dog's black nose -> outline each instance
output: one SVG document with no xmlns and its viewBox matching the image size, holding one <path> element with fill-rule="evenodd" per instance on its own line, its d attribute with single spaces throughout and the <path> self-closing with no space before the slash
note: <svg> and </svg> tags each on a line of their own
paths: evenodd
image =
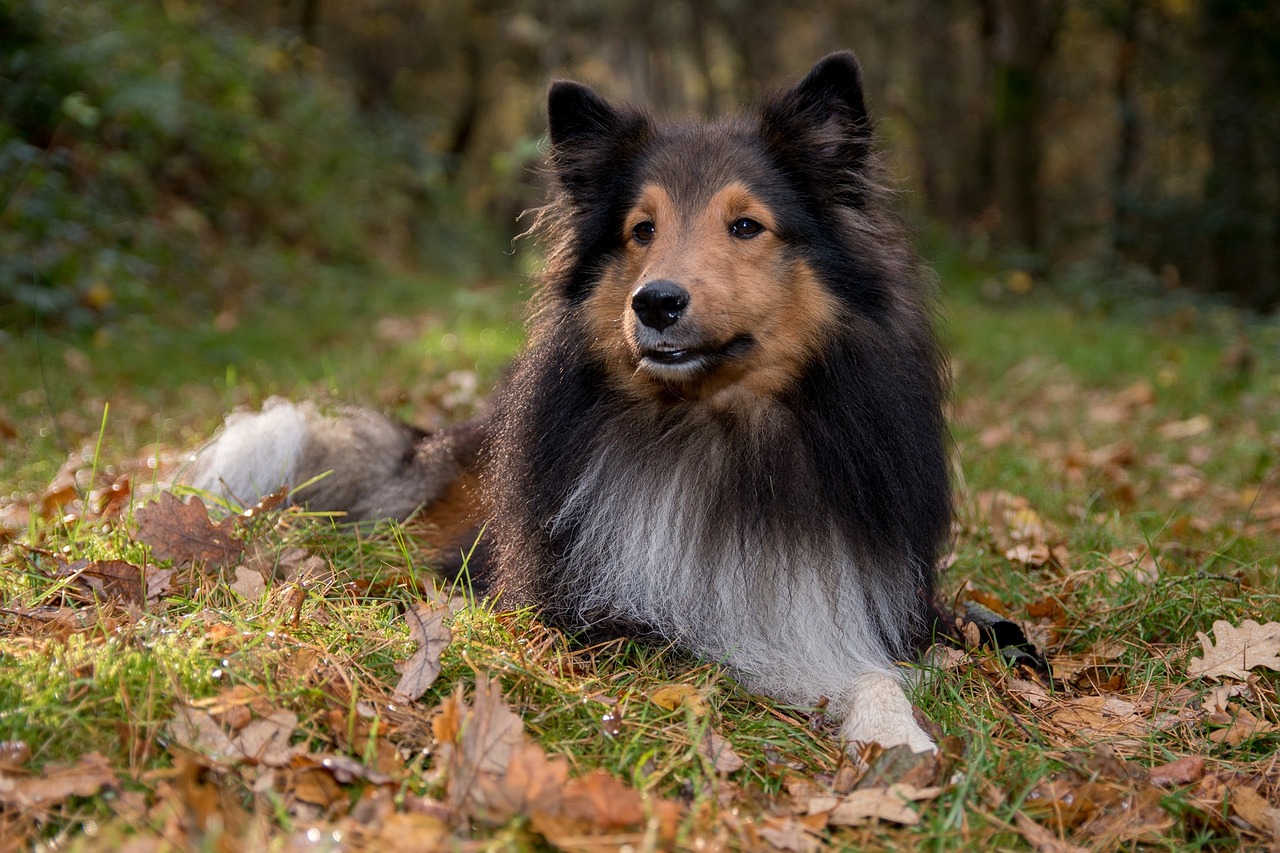
<svg viewBox="0 0 1280 853">
<path fill-rule="evenodd" d="M 631 304 L 633 310 L 642 324 L 655 330 L 662 331 L 676 323 L 684 312 L 689 302 L 689 294 L 675 282 L 668 280 L 658 280 L 646 284 L 634 293 Z"/>
</svg>

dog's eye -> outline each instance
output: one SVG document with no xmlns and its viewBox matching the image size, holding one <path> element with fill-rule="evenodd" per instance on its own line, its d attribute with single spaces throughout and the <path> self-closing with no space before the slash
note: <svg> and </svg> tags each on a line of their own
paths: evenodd
<svg viewBox="0 0 1280 853">
<path fill-rule="evenodd" d="M 742 217 L 733 222 L 729 228 L 731 234 L 740 239 L 750 239 L 758 235 L 764 231 L 764 227 L 758 222 L 752 219 L 746 217 Z"/>
<path fill-rule="evenodd" d="M 648 244 L 653 239 L 655 232 L 655 227 L 653 222 L 645 220 L 639 223 L 632 228 L 632 236 L 639 244 Z"/>
</svg>

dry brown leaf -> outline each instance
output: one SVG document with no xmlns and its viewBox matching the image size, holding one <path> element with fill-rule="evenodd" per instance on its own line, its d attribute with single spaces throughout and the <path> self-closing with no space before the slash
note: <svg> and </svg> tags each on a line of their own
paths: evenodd
<svg viewBox="0 0 1280 853">
<path fill-rule="evenodd" d="M 918 788 L 914 786 L 900 783 L 883 788 L 869 788 L 855 790 L 840 800 L 827 816 L 827 824 L 837 826 L 860 826 L 879 820 L 905 825 L 917 825 L 920 820 L 919 812 L 909 806 L 910 802 L 935 799 L 943 791 L 941 787 Z"/>
<path fill-rule="evenodd" d="M 110 560 L 98 561 L 80 560 L 68 565 L 58 573 L 59 577 L 74 577 L 101 599 L 114 599 L 130 605 L 141 606 L 148 598 L 143 569 L 124 560 Z"/>
<path fill-rule="evenodd" d="M 795 853 L 817 853 L 823 846 L 820 838 L 814 835 L 810 827 L 799 821 L 789 818 L 766 818 L 762 825 L 756 830 L 757 834 L 774 848 Z"/>
<path fill-rule="evenodd" d="M 735 772 L 745 766 L 743 759 L 737 754 L 728 740 L 721 735 L 712 727 L 708 726 L 704 737 L 699 744 L 699 751 L 702 756 L 711 762 L 717 772 L 726 775 Z"/>
<path fill-rule="evenodd" d="M 184 706 L 179 706 L 174 718 L 169 722 L 169 731 L 175 742 L 179 745 L 206 756 L 218 763 L 230 763 L 239 757 L 238 751 L 228 735 L 214 718 L 204 711 Z"/>
<path fill-rule="evenodd" d="M 236 566 L 235 571 L 235 579 L 230 585 L 231 589 L 245 599 L 254 600 L 260 597 L 267 588 L 262 574 L 255 570 L 244 566 Z"/>
<path fill-rule="evenodd" d="M 1020 811 L 1013 815 L 1014 824 L 1029 845 L 1040 853 L 1090 853 L 1087 849 L 1065 841 Z M 1007 799 L 1003 791 L 991 785 L 986 785 L 982 791 L 983 798 L 993 809 L 1003 805 Z"/>
<path fill-rule="evenodd" d="M 271 767 L 283 767 L 290 763 L 294 756 L 302 753 L 305 749 L 302 745 L 290 746 L 290 740 L 299 723 L 297 715 L 289 711 L 277 711 L 254 720 L 242 728 L 233 742 L 245 758 Z"/>
<path fill-rule="evenodd" d="M 561 810 L 561 803 L 569 776 L 569 763 L 563 756 L 548 757 L 542 747 L 531 742 L 524 742 L 514 748 L 505 773 L 501 777 L 489 774 L 480 774 L 471 793 L 471 801 L 486 812 L 487 817 L 499 823 L 517 815 L 558 814 Z"/>
<path fill-rule="evenodd" d="M 1226 714 L 1230 699 L 1240 697 L 1250 692 L 1249 685 L 1242 683 L 1223 683 L 1215 687 L 1205 695 L 1202 701 L 1202 708 L 1210 714 L 1221 713 Z"/>
<path fill-rule="evenodd" d="M 1011 551 L 1019 544 L 1030 546 L 1041 544 L 1047 545 L 1060 539 L 1056 530 L 1044 520 L 1025 497 L 1001 491 L 975 493 L 973 500 L 977 532 L 989 531 L 991 541 L 1003 552 Z"/>
<path fill-rule="evenodd" d="M 413 655 L 399 666 L 402 675 L 394 690 L 399 701 L 405 703 L 417 700 L 433 684 L 441 669 L 440 656 L 452 638 L 450 630 L 443 622 L 449 613 L 447 607 L 420 601 L 405 613 L 411 637 L 418 645 Z"/>
<path fill-rule="evenodd" d="M 1061 839 L 1046 828 L 1020 812 L 1014 815 L 1015 825 L 1026 841 L 1039 853 L 1090 853 L 1089 849 Z"/>
<path fill-rule="evenodd" d="M 650 701 L 667 710 L 671 711 L 683 706 L 688 708 L 697 716 L 702 716 L 708 710 L 706 702 L 693 686 L 685 684 L 669 684 L 656 689 L 650 696 Z"/>
<path fill-rule="evenodd" d="M 185 503 L 170 492 L 163 492 L 157 501 L 141 506 L 134 515 L 138 526 L 137 539 L 150 547 L 154 556 L 161 559 L 171 559 L 180 564 L 199 562 L 211 569 L 234 563 L 243 554 L 244 544 L 230 536 L 234 526 L 234 517 L 225 518 L 216 526 L 210 521 L 207 510 L 202 502 L 193 498 Z"/>
<path fill-rule="evenodd" d="M 450 804 L 456 808 L 471 803 L 478 775 L 483 773 L 500 776 L 506 772 L 514 750 L 523 742 L 522 722 L 504 701 L 499 683 L 482 674 L 477 677 L 472 708 L 468 708 L 458 691 L 442 703 L 442 710 L 452 702 L 456 707 L 452 712 L 446 711 L 432 722 L 438 736 L 448 731 L 446 721 L 457 719 L 456 741 L 443 744 L 448 772 L 447 792 Z"/>
<path fill-rule="evenodd" d="M 312 804 L 326 810 L 347 799 L 348 793 L 334 777 L 331 773 L 323 768 L 314 765 L 299 768 L 288 774 L 286 788 L 296 799 Z"/>
<path fill-rule="evenodd" d="M 1213 632 L 1216 642 L 1211 641 L 1205 634 L 1197 632 L 1197 637 L 1202 647 L 1203 657 L 1193 658 L 1188 662 L 1188 676 L 1211 679 L 1226 678 L 1245 680 L 1250 670 L 1260 666 L 1280 671 L 1280 622 L 1259 623 L 1253 620 L 1245 620 L 1236 628 L 1223 619 L 1213 622 Z"/>
<path fill-rule="evenodd" d="M 1009 678 L 1005 685 L 1010 695 L 1019 699 L 1031 707 L 1038 708 L 1049 705 L 1052 700 L 1047 690 L 1041 685 L 1035 682 L 1016 678 Z"/>
<path fill-rule="evenodd" d="M 1252 788 L 1242 784 L 1236 785 L 1229 785 L 1229 800 L 1232 813 L 1242 818 L 1261 833 L 1272 836 L 1274 840 L 1280 841 L 1276 834 L 1280 827 L 1280 809 L 1273 806 L 1260 794 Z"/>
<path fill-rule="evenodd" d="M 446 842 L 450 834 L 450 830 L 447 824 L 437 816 L 413 813 L 391 813 L 378 827 L 376 838 L 379 844 L 372 849 L 397 850 L 412 853 L 419 851 L 431 851 L 448 849 Z"/>
<path fill-rule="evenodd" d="M 565 786 L 562 808 L 563 815 L 572 820 L 587 824 L 598 830 L 609 831 L 635 827 L 643 823 L 645 818 L 642 798 L 640 794 L 601 768 L 597 768 L 586 775 L 569 781 Z"/>
<path fill-rule="evenodd" d="M 1157 430 L 1157 435 L 1167 441 L 1178 441 L 1196 437 L 1209 432 L 1212 426 L 1210 418 L 1204 414 L 1199 414 L 1185 420 L 1169 422 L 1161 425 Z"/>
<path fill-rule="evenodd" d="M 1158 843 L 1174 825 L 1174 818 L 1161 805 L 1165 793 L 1153 787 L 1146 787 L 1136 791 L 1119 788 L 1111 799 L 1102 802 L 1097 812 L 1081 826 L 1080 831 L 1091 838 L 1095 848 L 1109 850 L 1138 843 Z"/>
<path fill-rule="evenodd" d="M 98 752 L 83 755 L 74 765 L 48 765 L 36 775 L 0 771 L 0 805 L 19 810 L 45 808 L 58 804 L 73 796 L 86 797 L 95 795 L 104 788 L 119 788 L 119 782 L 107 759 Z"/>
<path fill-rule="evenodd" d="M 1170 787 L 1198 782 L 1204 776 L 1205 762 L 1202 756 L 1193 755 L 1180 758 L 1150 770 L 1149 777 L 1152 784 L 1161 787 Z"/>
<path fill-rule="evenodd" d="M 1225 713 L 1217 714 L 1210 717 L 1211 723 L 1225 717 L 1224 722 L 1229 720 L 1227 727 L 1210 732 L 1209 739 L 1215 743 L 1223 743 L 1233 746 L 1237 746 L 1254 737 L 1276 731 L 1277 727 L 1268 721 L 1256 717 L 1246 708 L 1229 705 Z"/>
<path fill-rule="evenodd" d="M 287 766 L 294 757 L 306 751 L 302 745 L 290 746 L 290 740 L 297 727 L 298 719 L 295 713 L 281 710 L 270 710 L 245 724 L 233 735 L 229 735 L 222 724 L 208 713 L 193 707 L 180 706 L 168 728 L 176 743 L 221 764 L 238 764 L 246 761 L 276 767 Z"/>
<path fill-rule="evenodd" d="M 1005 558 L 1012 562 L 1018 563 L 1029 568 L 1040 568 L 1052 561 L 1053 555 L 1048 544 L 1043 542 L 1033 544 L 1019 543 L 1004 552 Z"/>
</svg>

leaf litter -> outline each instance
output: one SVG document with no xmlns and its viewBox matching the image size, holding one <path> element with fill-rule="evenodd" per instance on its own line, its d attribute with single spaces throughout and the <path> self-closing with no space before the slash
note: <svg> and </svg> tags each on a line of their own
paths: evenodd
<svg viewBox="0 0 1280 853">
<path fill-rule="evenodd" d="M 956 568 L 975 577 L 959 591 L 958 644 L 934 650 L 933 677 L 964 702 L 939 755 L 913 758 L 872 748 L 859 762 L 845 761 L 826 739 L 822 712 L 769 707 L 760 716 L 791 727 L 797 750 L 726 711 L 723 696 L 674 669 L 633 688 L 609 670 L 599 682 L 593 653 L 570 652 L 548 632 L 524 635 L 508 657 L 470 660 L 487 641 L 470 602 L 450 601 L 393 557 L 375 572 L 356 576 L 298 536 L 295 515 L 266 506 L 215 521 L 199 502 L 166 495 L 138 509 L 133 540 L 74 556 L 28 549 L 26 563 L 61 592 L 57 600 L 12 599 L 0 625 L 22 653 L 86 638 L 146 636 L 144 611 L 165 625 L 168 601 L 234 591 L 195 614 L 201 644 L 233 664 L 235 685 L 194 699 L 178 689 L 157 732 L 138 738 L 170 763 L 126 775 L 113 752 L 85 750 L 77 760 L 48 761 L 39 742 L 13 741 L 0 750 L 0 818 L 24 820 L 27 812 L 72 815 L 84 798 L 106 802 L 144 844 L 162 837 L 188 847 L 256 850 L 281 837 L 280 814 L 299 832 L 341 839 L 349 850 L 456 848 L 486 834 L 567 849 L 692 847 L 809 850 L 896 846 L 960 813 L 965 821 L 949 838 L 966 844 L 1057 851 L 1177 845 L 1183 838 L 1267 846 L 1279 838 L 1276 693 L 1277 609 L 1224 609 L 1226 601 L 1275 601 L 1275 566 L 1264 558 L 1235 570 L 1214 555 L 1232 544 L 1218 536 L 1280 533 L 1280 498 L 1275 481 L 1216 483 L 1207 449 L 1232 429 L 1230 419 L 1158 415 L 1154 386 L 1141 381 L 1117 392 L 1045 386 L 1027 398 L 985 402 L 977 443 L 990 452 L 1021 446 L 1075 497 L 1062 504 L 1001 489 L 976 492 L 960 507 Z M 124 470 L 89 479 L 70 459 L 35 512 L 123 525 L 132 490 Z M 398 639 L 370 639 L 378 665 L 316 644 L 310 630 L 346 624 L 352 607 L 376 608 L 390 599 L 403 614 L 414 652 L 397 664 Z M 608 706 L 611 723 L 560 741 L 552 724 L 579 700 Z M 1160 536 L 1134 536 L 1122 523 L 1129 509 L 1168 506 L 1171 516 Z M 289 617 L 264 633 L 217 608 L 257 609 L 261 601 Z M 1129 615 L 1171 597 L 1200 605 L 1153 627 Z M 1045 439 L 1050 410 L 1076 402 L 1079 433 Z M 631 743 L 644 746 L 621 763 L 590 747 L 592 736 L 618 750 Z M 1027 750 L 1047 769 L 1028 775 L 1007 758 Z M 254 655 L 273 662 L 256 672 L 235 664 Z M 986 737 L 999 748 L 994 761 L 975 752 Z M 554 683 L 561 707 L 538 692 Z M 1137 428 L 1169 444 L 1155 450 Z M 1013 583 L 981 583 L 1009 571 Z"/>
</svg>

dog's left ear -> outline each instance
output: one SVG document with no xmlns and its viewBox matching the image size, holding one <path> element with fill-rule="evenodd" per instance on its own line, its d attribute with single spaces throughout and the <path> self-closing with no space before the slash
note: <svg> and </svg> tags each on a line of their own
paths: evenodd
<svg viewBox="0 0 1280 853">
<path fill-rule="evenodd" d="M 819 61 L 799 84 L 766 100 L 761 111 L 761 125 L 765 138 L 776 154 L 813 174 L 814 179 L 832 178 L 860 167 L 870 150 L 872 131 L 864 100 L 861 69 L 853 53 L 845 51 L 832 54 Z"/>
</svg>

